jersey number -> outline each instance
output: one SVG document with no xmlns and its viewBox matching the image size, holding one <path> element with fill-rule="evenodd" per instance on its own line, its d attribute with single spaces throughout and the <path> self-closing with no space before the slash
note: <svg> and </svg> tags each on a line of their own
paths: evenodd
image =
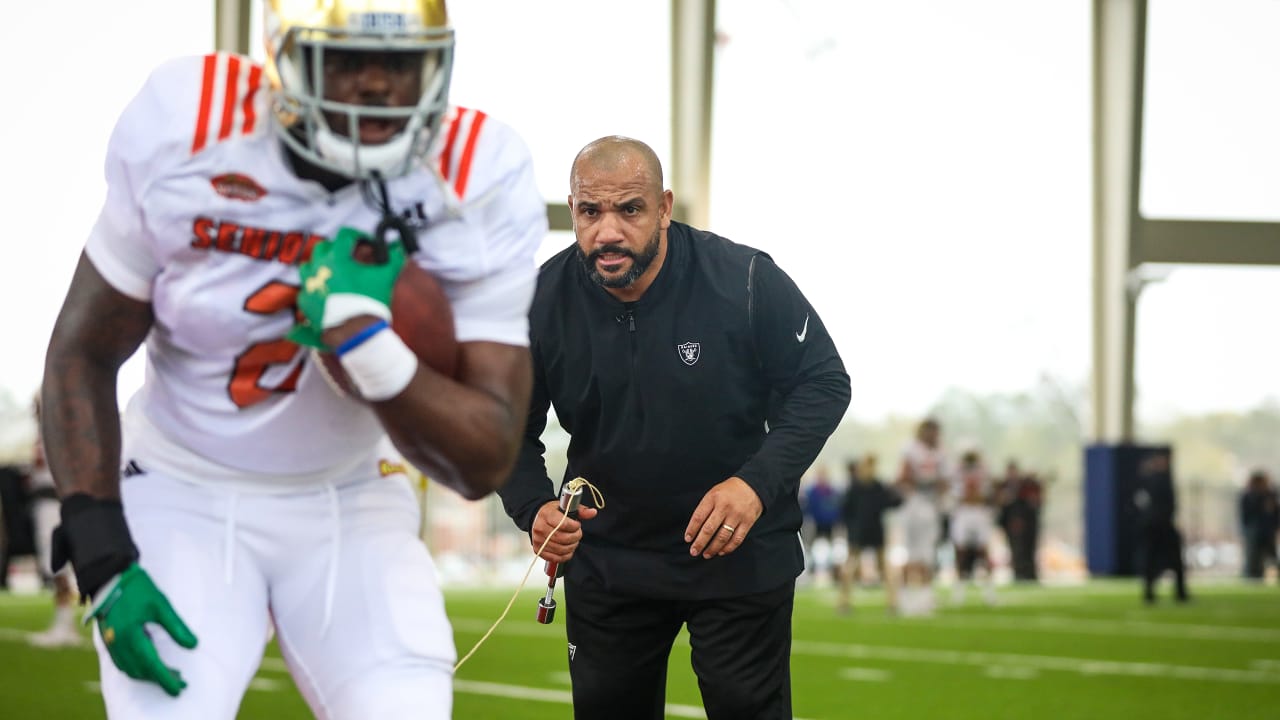
<svg viewBox="0 0 1280 720">
<path fill-rule="evenodd" d="M 237 357 L 228 389 L 231 400 L 241 409 L 265 400 L 275 393 L 289 393 L 295 391 L 304 364 L 300 346 L 288 340 L 284 338 L 252 344 Z M 255 292 L 245 301 L 244 308 L 247 312 L 263 315 L 269 315 L 287 310 L 296 315 L 296 298 L 299 291 L 299 286 L 273 281 L 268 283 Z M 261 380 L 270 365 L 292 364 L 293 368 L 285 379 L 274 386 L 263 386 Z"/>
</svg>

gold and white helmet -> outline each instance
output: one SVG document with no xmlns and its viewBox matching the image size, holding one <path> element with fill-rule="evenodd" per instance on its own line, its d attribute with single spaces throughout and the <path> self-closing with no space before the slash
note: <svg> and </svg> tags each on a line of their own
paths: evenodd
<svg viewBox="0 0 1280 720">
<path fill-rule="evenodd" d="M 374 170 L 389 178 L 406 174 L 429 153 L 447 109 L 455 36 L 449 24 L 444 0 L 265 0 L 265 27 L 268 44 L 268 71 L 274 86 L 273 110 L 280 122 L 276 124 L 283 142 L 304 159 L 326 170 L 355 179 L 367 179 Z M 421 88 L 416 105 L 400 107 L 355 104 L 325 99 L 324 77 L 325 53 L 334 50 L 409 54 L 422 64 Z M 378 144 L 361 143 L 358 129 L 362 119 L 404 123 L 403 129 Z M 325 115 L 346 116 L 351 138 L 334 131 Z"/>
</svg>

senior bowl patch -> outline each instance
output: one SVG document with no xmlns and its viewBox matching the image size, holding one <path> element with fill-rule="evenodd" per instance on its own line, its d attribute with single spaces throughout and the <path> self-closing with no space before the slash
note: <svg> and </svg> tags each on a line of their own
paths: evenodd
<svg viewBox="0 0 1280 720">
<path fill-rule="evenodd" d="M 246 175 L 238 173 L 226 173 L 215 177 L 210 180 L 212 187 L 219 195 L 235 200 L 250 202 L 257 201 L 267 194 L 267 190 L 260 185 L 252 178 Z"/>
</svg>

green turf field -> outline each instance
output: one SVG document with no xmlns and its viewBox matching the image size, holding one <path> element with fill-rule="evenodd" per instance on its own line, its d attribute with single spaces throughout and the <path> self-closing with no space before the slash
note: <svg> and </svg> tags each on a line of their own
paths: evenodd
<svg viewBox="0 0 1280 720">
<path fill-rule="evenodd" d="M 965 608 L 942 607 L 932 619 L 888 618 L 874 591 L 858 598 L 866 604 L 849 616 L 836 616 L 831 590 L 802 589 L 797 596 L 792 667 L 796 718 L 1081 719 L 1239 720 L 1280 718 L 1280 587 L 1197 586 L 1193 604 L 1179 607 L 1165 599 L 1153 609 L 1139 605 L 1136 583 L 1095 582 L 1078 588 L 1002 588 L 999 608 L 983 607 L 972 592 Z M 549 627 L 532 621 L 538 592 L 524 592 L 506 621 L 459 673 L 455 685 L 455 718 L 571 718 L 562 617 Z M 42 628 L 49 614 L 48 596 L 0 596 L 0 718 L 52 720 L 104 717 L 95 683 L 97 661 L 89 649 L 39 650 L 26 646 L 25 633 Z M 310 717 L 273 647 L 244 701 L 240 717 L 279 720 Z M 508 601 L 502 592 L 454 591 L 447 596 L 460 654 L 468 651 Z M 668 718 L 704 717 L 689 662 L 688 641 L 681 640 L 673 653 L 668 698 Z"/>
</svg>

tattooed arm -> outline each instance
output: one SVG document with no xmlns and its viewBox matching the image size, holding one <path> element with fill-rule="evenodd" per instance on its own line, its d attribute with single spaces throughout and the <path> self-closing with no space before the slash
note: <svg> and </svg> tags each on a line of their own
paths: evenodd
<svg viewBox="0 0 1280 720">
<path fill-rule="evenodd" d="M 152 325 L 153 317 L 150 304 L 124 296 L 105 281 L 86 256 L 82 255 L 55 325 L 46 358 L 42 395 L 41 427 L 47 460 L 62 498 L 80 493 L 101 499 L 119 500 L 121 433 L 116 389 L 119 367 L 137 350 Z"/>
</svg>

